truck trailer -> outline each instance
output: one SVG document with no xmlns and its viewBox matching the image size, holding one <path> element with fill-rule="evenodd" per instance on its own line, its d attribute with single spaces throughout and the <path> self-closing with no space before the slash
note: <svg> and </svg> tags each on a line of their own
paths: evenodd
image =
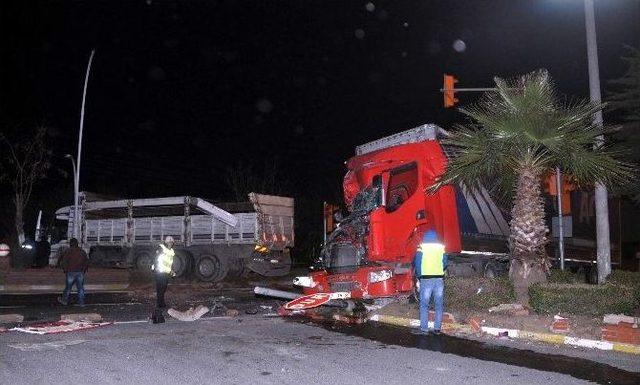
<svg viewBox="0 0 640 385">
<path fill-rule="evenodd" d="M 361 145 L 356 148 L 356 155 L 346 162 L 348 170 L 343 180 L 344 200 L 349 212 L 327 239 L 309 276 L 295 278 L 294 283 L 303 287 L 304 294 L 347 292 L 352 299 L 372 299 L 410 295 L 415 288 L 412 263 L 416 249 L 425 231 L 431 229 L 436 231 L 450 257 L 450 274 L 464 275 L 470 272 L 476 275 L 493 276 L 507 271 L 508 252 L 507 241 L 509 229 L 505 214 L 495 203 L 486 190 L 469 191 L 460 186 L 446 185 L 431 195 L 427 190 L 445 170 L 448 154 L 438 139 L 447 132 L 433 124 L 426 124 L 413 129 Z"/>
<path fill-rule="evenodd" d="M 236 276 L 252 271 L 264 276 L 279 276 L 288 274 L 291 267 L 290 248 L 294 247 L 294 199 L 286 197 L 250 193 L 248 202 L 219 203 L 215 205 L 205 199 L 187 196 L 154 198 L 104 200 L 90 201 L 83 199 L 78 212 L 78 236 L 80 244 L 88 253 L 91 265 L 109 267 L 132 268 L 149 271 L 159 244 L 168 234 L 175 239 L 176 256 L 173 267 L 177 276 L 187 277 L 193 274 L 198 280 L 212 282 L 224 280 L 228 276 Z M 55 266 L 62 250 L 68 246 L 68 239 L 74 236 L 75 219 L 73 205 L 56 210 L 56 219 L 67 221 L 66 238 L 51 246 L 50 265 Z"/>
</svg>

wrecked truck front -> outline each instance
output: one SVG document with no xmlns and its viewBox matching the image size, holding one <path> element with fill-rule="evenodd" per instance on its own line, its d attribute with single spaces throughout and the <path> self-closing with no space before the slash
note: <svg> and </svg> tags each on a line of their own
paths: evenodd
<svg viewBox="0 0 640 385">
<path fill-rule="evenodd" d="M 379 264 L 368 259 L 370 242 L 372 238 L 371 215 L 380 206 L 381 194 L 381 188 L 370 186 L 357 194 L 353 201 L 351 214 L 342 221 L 338 227 L 330 236 L 322 249 L 314 270 L 307 277 L 297 277 L 293 283 L 303 287 L 304 294 L 310 294 L 326 292 L 349 292 L 352 298 L 359 298 L 363 299 L 392 296 L 401 291 L 411 290 L 411 278 L 406 279 L 402 276 L 396 276 L 397 270 L 392 267 Z"/>
</svg>

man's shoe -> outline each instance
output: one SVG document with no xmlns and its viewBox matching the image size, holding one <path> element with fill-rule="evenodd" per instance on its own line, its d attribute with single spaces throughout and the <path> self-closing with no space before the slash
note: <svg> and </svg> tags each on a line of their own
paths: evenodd
<svg viewBox="0 0 640 385">
<path fill-rule="evenodd" d="M 427 330 L 416 329 L 412 329 L 412 334 L 417 335 L 429 335 L 429 331 Z"/>
<path fill-rule="evenodd" d="M 58 297 L 57 300 L 59 303 L 65 306 L 69 305 L 68 304 L 68 302 L 61 297 Z"/>
<path fill-rule="evenodd" d="M 439 330 L 433 330 L 432 334 L 433 333 L 435 335 L 442 335 L 442 334 L 441 330 L 437 329 Z"/>
</svg>

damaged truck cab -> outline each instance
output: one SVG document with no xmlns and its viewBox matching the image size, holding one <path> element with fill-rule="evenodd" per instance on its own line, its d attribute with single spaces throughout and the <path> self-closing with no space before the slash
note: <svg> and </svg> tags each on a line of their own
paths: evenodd
<svg viewBox="0 0 640 385">
<path fill-rule="evenodd" d="M 345 203 L 350 213 L 330 235 L 321 252 L 317 268 L 307 277 L 298 277 L 295 283 L 303 287 L 305 294 L 325 292 L 348 292 L 353 299 L 365 299 L 396 296 L 410 294 L 413 289 L 412 261 L 417 247 L 424 232 L 429 229 L 434 229 L 444 243 L 447 252 L 456 253 L 461 252 L 461 236 L 456 205 L 456 192 L 452 186 L 444 186 L 431 195 L 426 191 L 445 170 L 447 158 L 437 138 L 440 128 L 434 125 L 425 125 L 357 147 L 355 156 L 346 162 L 348 170 L 343 183 Z"/>
</svg>

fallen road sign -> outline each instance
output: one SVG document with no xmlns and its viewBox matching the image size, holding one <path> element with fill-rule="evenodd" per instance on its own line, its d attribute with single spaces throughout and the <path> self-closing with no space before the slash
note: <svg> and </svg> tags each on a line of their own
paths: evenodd
<svg viewBox="0 0 640 385">
<path fill-rule="evenodd" d="M 317 307 L 324 304 L 328 302 L 331 298 L 329 293 L 318 293 L 300 297 L 289 302 L 284 305 L 284 308 L 288 310 L 296 310 L 307 309 Z"/>
<path fill-rule="evenodd" d="M 350 298 L 350 293 L 346 292 L 338 292 L 334 293 L 320 293 L 312 294 L 300 297 L 293 300 L 285 304 L 284 307 L 287 310 L 298 310 L 314 308 L 322 305 L 334 299 L 343 299 Z"/>
</svg>

